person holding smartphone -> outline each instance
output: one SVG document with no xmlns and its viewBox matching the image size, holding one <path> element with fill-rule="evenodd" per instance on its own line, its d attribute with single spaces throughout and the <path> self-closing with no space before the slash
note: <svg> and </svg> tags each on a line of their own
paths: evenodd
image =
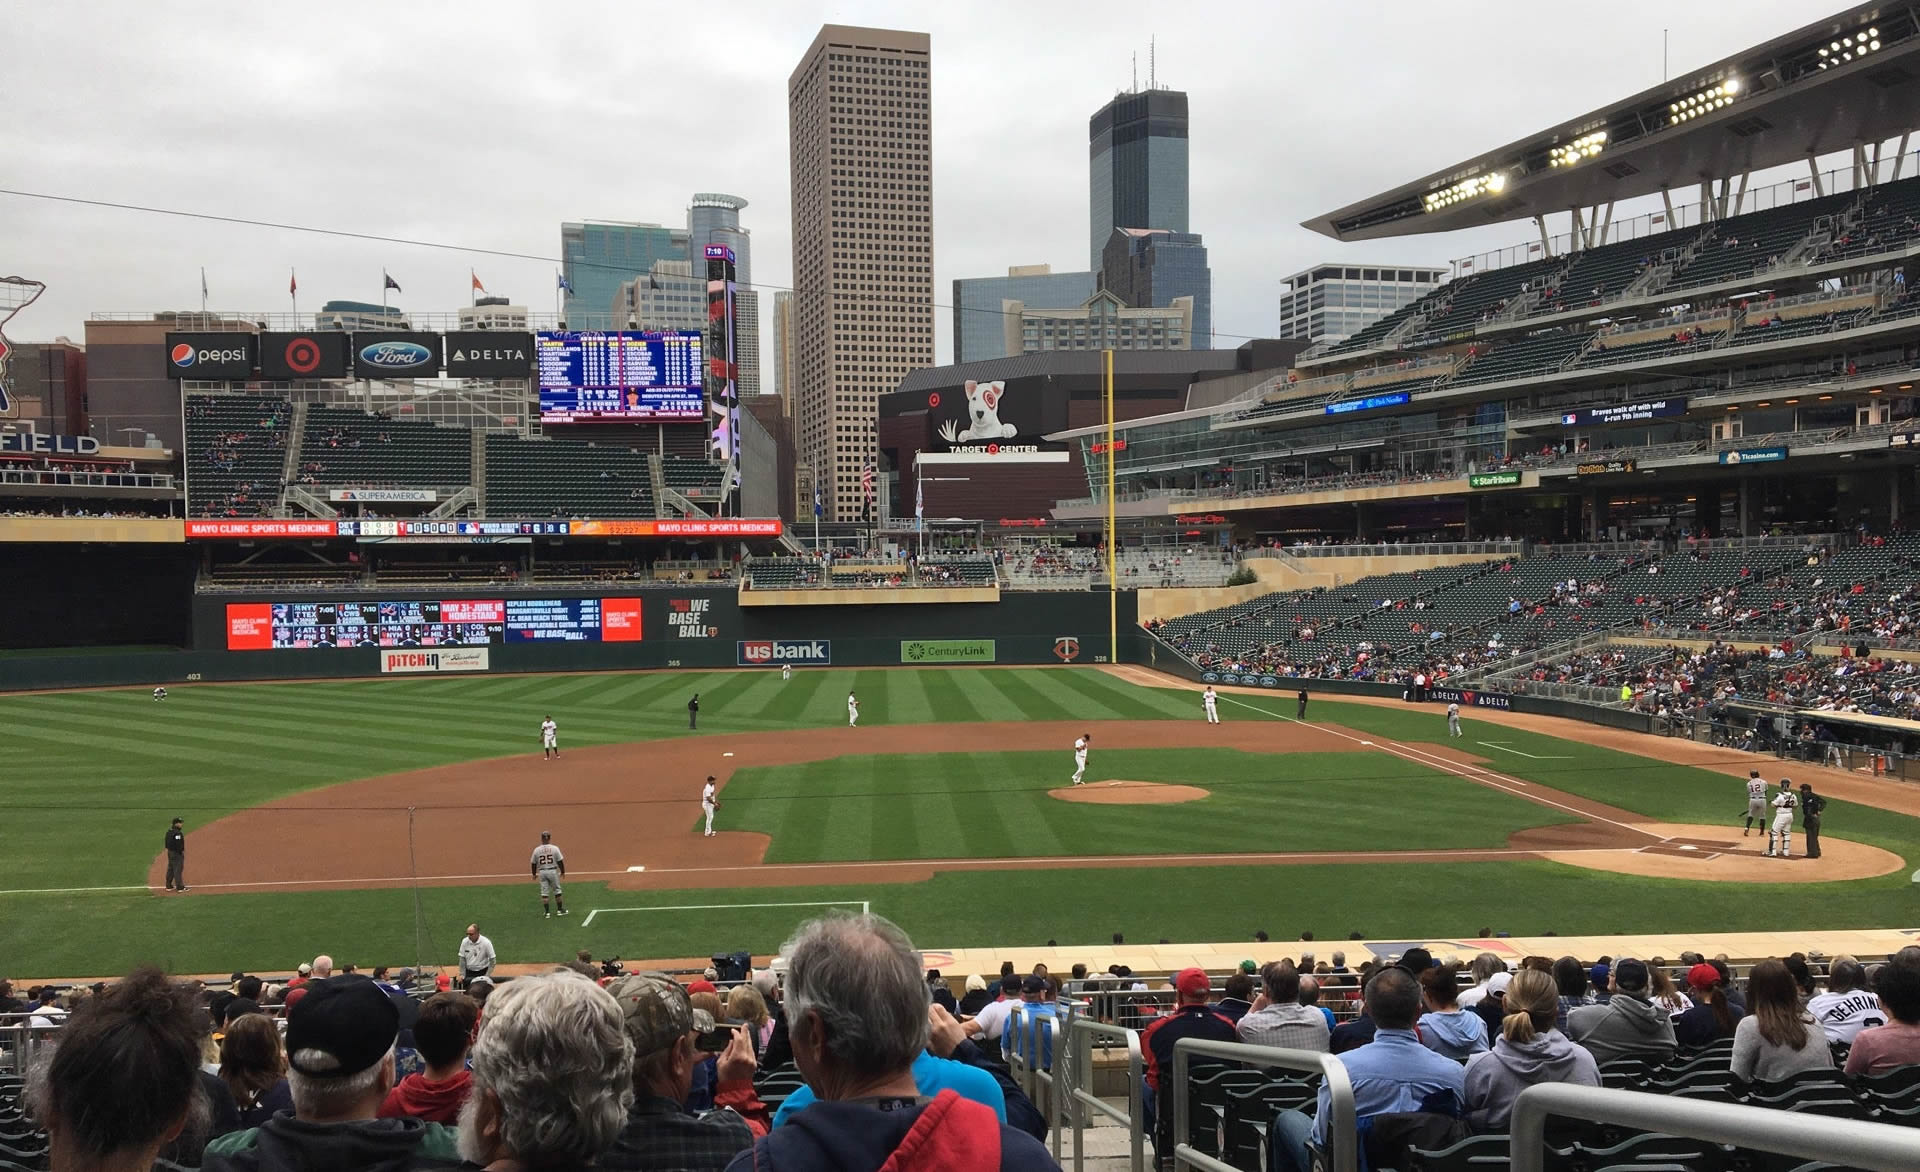
<svg viewBox="0 0 1920 1172">
<path fill-rule="evenodd" d="M 639 1170 L 669 1167 L 696 1172 L 718 1172 L 770 1129 L 769 1110 L 754 1092 L 752 1078 L 757 1067 L 747 1030 L 716 1024 L 709 1015 L 694 1008 L 685 987 L 660 973 L 639 973 L 619 977 L 607 987 L 622 1009 L 626 1034 L 635 1046 L 634 1101 L 616 1147 L 597 1162 L 598 1169 Z M 695 1066 L 717 1053 L 717 1079 L 714 1110 L 696 1114 L 687 1109 Z"/>
</svg>

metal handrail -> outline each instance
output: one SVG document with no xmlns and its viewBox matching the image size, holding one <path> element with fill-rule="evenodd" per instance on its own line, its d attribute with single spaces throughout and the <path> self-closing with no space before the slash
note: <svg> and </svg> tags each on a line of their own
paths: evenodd
<svg viewBox="0 0 1920 1172">
<path fill-rule="evenodd" d="M 1085 1004 L 1071 1001 L 1055 1001 L 1056 1011 L 1052 1016 L 1034 1017 L 1030 1022 L 1024 1004 L 1016 1004 L 1011 1011 L 1007 1028 L 1016 1031 L 1012 1047 L 1007 1050 L 1008 1064 L 1016 1083 L 1041 1112 L 1051 1134 L 1051 1153 L 1057 1163 L 1060 1158 L 1064 1104 L 1058 1090 L 1063 1079 L 1056 1079 L 1054 1071 L 1065 1065 L 1064 1036 L 1057 1027 L 1062 1018 L 1069 1024 Z M 1038 1055 L 1049 1056 L 1048 1064 L 1040 1065 Z M 1036 1028 L 1042 1025 L 1046 1028 L 1043 1036 Z M 1028 1031 L 1031 1027 L 1035 1036 L 1029 1041 Z"/>
<path fill-rule="evenodd" d="M 1545 1172 L 1545 1124 L 1550 1115 L 1645 1129 L 1662 1134 L 1730 1144 L 1803 1158 L 1892 1172 L 1920 1167 L 1920 1131 L 1905 1127 L 1615 1089 L 1548 1083 L 1528 1087 L 1516 1100 L 1511 1117 L 1510 1172 Z"/>
<path fill-rule="evenodd" d="M 1325 1078 L 1329 1099 L 1329 1114 L 1327 1158 L 1330 1172 L 1356 1172 L 1358 1142 L 1353 1088 L 1345 1066 L 1336 1056 L 1323 1052 L 1187 1038 L 1175 1042 L 1173 1075 L 1174 1145 L 1172 1153 L 1176 1170 L 1184 1165 L 1207 1172 L 1239 1172 L 1233 1167 L 1188 1145 L 1190 1096 L 1187 1087 L 1190 1056 L 1211 1057 L 1320 1074 Z"/>
<path fill-rule="evenodd" d="M 1089 1110 L 1129 1128 L 1129 1172 L 1146 1172 L 1142 1091 L 1144 1084 L 1145 1067 L 1139 1032 L 1075 1016 L 1066 1035 L 1071 1051 L 1072 1067 L 1065 1097 L 1072 1110 L 1073 1172 L 1084 1172 L 1084 1134 Z M 1128 1068 L 1128 1108 L 1123 1112 L 1085 1089 L 1093 1083 L 1091 1038 L 1098 1036 L 1122 1041 L 1127 1045 Z M 1336 1172 L 1353 1172 L 1350 1168 Z M 1056 1054 L 1056 1067 L 1061 1062 Z"/>
</svg>

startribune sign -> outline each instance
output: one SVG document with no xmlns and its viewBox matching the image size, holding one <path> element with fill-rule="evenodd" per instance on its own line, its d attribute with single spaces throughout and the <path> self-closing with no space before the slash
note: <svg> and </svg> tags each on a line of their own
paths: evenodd
<svg viewBox="0 0 1920 1172">
<path fill-rule="evenodd" d="M 1494 487 L 1517 486 L 1521 481 L 1521 473 L 1517 471 L 1502 471 L 1489 473 L 1473 474 L 1468 477 L 1469 486 L 1474 489 Z"/>
</svg>

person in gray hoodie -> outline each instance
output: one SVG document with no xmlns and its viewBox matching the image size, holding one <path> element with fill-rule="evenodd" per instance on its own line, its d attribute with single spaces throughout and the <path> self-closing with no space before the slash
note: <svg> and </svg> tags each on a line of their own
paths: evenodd
<svg viewBox="0 0 1920 1172">
<path fill-rule="evenodd" d="M 1566 1083 L 1599 1087 L 1601 1081 L 1594 1056 L 1555 1028 L 1559 996 L 1554 978 L 1537 970 L 1523 969 L 1514 976 L 1505 999 L 1510 1012 L 1492 1049 L 1468 1059 L 1465 1075 L 1465 1105 L 1469 1124 L 1478 1132 L 1499 1132 L 1507 1129 L 1515 1100 L 1525 1088 L 1542 1083 Z"/>
<path fill-rule="evenodd" d="M 1669 1012 L 1649 1002 L 1650 973 L 1645 962 L 1634 958 L 1621 958 L 1611 970 L 1611 996 L 1608 1003 L 1577 1008 L 1569 1011 L 1567 1036 L 1584 1046 L 1601 1066 L 1621 1058 L 1642 1058 L 1655 1065 L 1672 1058 L 1678 1047 Z"/>
<path fill-rule="evenodd" d="M 1428 1049 L 1462 1062 L 1489 1049 L 1487 1025 L 1479 1014 L 1461 1009 L 1458 1004 L 1459 988 L 1456 972 L 1450 965 L 1427 969 L 1419 975 L 1423 998 L 1428 1011 L 1418 1020 L 1417 1029 L 1421 1041 Z"/>
</svg>

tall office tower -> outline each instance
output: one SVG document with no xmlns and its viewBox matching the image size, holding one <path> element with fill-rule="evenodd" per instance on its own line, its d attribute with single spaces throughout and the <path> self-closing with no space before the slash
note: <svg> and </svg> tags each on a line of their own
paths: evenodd
<svg viewBox="0 0 1920 1172">
<path fill-rule="evenodd" d="M 791 416 L 791 398 L 795 387 L 793 323 L 794 319 L 794 293 L 782 290 L 775 293 L 773 301 L 773 333 L 774 343 L 773 392 L 782 399 L 782 410 Z"/>
<path fill-rule="evenodd" d="M 652 272 L 656 261 L 688 261 L 687 231 L 649 223 L 587 221 L 562 223 L 562 265 L 567 287 L 562 312 L 570 329 L 625 329 L 624 321 L 616 321 L 613 311 L 615 299 L 623 284 Z"/>
<path fill-rule="evenodd" d="M 1199 234 L 1152 228 L 1115 228 L 1106 246 L 1101 269 L 1101 287 L 1113 291 L 1131 308 L 1169 308 L 1177 298 L 1192 297 L 1191 349 L 1211 349 L 1211 278 L 1206 247 Z"/>
<path fill-rule="evenodd" d="M 953 280 L 954 364 L 958 364 L 1018 354 L 1022 349 L 1008 349 L 1006 328 L 1009 322 L 1007 303 L 1018 302 L 1030 311 L 1046 309 L 1073 309 L 1083 306 L 1098 286 L 1095 272 L 1053 273 L 1047 264 L 1009 267 L 1006 277 L 964 278 Z M 1019 313 L 1011 314 L 1012 324 L 1019 326 Z"/>
<path fill-rule="evenodd" d="M 792 187 L 795 374 L 792 403 L 798 434 L 797 459 L 818 463 L 827 518 L 854 522 L 876 516 L 884 491 L 876 468 L 869 493 L 862 475 L 877 458 L 877 397 L 896 388 L 905 373 L 933 363 L 933 239 L 931 210 L 930 39 L 925 33 L 826 25 L 818 33 L 788 80 Z"/>
<path fill-rule="evenodd" d="M 1449 269 L 1422 267 L 1391 267 L 1323 264 L 1290 276 L 1283 284 L 1280 302 L 1280 323 L 1276 338 L 1339 343 L 1424 295 L 1449 279 Z"/>
<path fill-rule="evenodd" d="M 695 193 L 687 211 L 688 237 L 687 255 L 696 273 L 704 272 L 704 248 L 708 245 L 723 245 L 734 250 L 737 288 L 735 306 L 738 334 L 736 342 L 737 384 L 743 397 L 761 393 L 760 350 L 760 320 L 757 291 L 751 285 L 751 232 L 740 225 L 740 211 L 749 204 L 745 198 L 723 193 Z"/>
<path fill-rule="evenodd" d="M 1183 91 L 1152 89 L 1119 95 L 1090 118 L 1090 268 L 1100 271 L 1104 252 L 1114 228 L 1159 228 L 1183 234 L 1189 230 L 1188 97 Z"/>
</svg>

